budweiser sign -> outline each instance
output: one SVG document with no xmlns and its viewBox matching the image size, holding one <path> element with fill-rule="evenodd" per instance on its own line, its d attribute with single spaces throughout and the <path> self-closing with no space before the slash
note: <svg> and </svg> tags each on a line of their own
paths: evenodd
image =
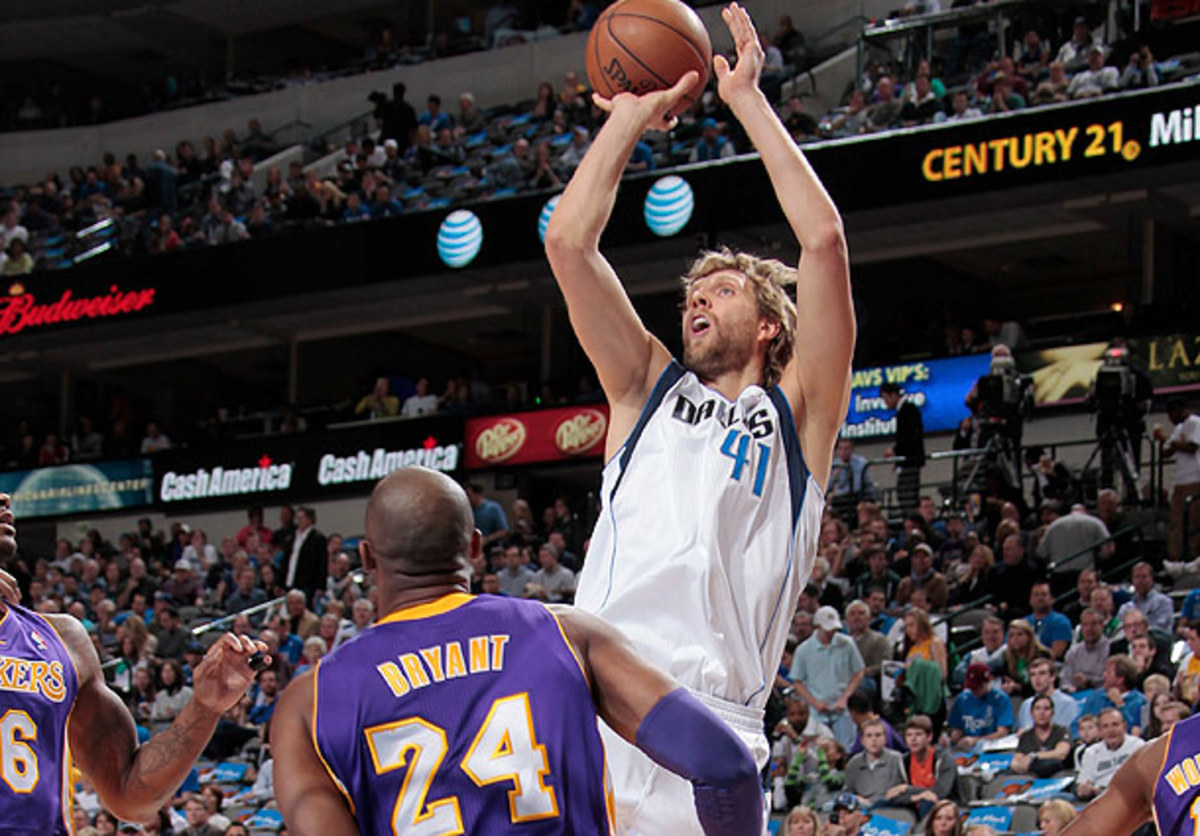
<svg viewBox="0 0 1200 836">
<path fill-rule="evenodd" d="M 122 291 L 114 284 L 108 294 L 87 298 L 75 298 L 70 290 L 66 290 L 56 301 L 40 304 L 33 293 L 24 293 L 0 298 L 0 334 L 16 334 L 28 328 L 72 322 L 85 319 L 100 319 L 137 312 L 154 304 L 155 288 L 130 291 Z"/>
<path fill-rule="evenodd" d="M 465 455 L 467 468 L 481 468 L 501 464 L 508 466 L 575 459 L 602 454 L 608 427 L 609 414 L 606 404 L 561 407 L 497 416 L 467 419 Z"/>
<path fill-rule="evenodd" d="M 527 435 L 525 424 L 517 418 L 507 416 L 498 419 L 489 427 L 481 431 L 476 438 L 474 446 L 478 458 L 485 462 L 494 463 L 505 461 L 519 452 L 525 442 Z"/>
<path fill-rule="evenodd" d="M 607 417 L 597 409 L 585 409 L 564 419 L 555 430 L 555 445 L 560 452 L 569 455 L 577 455 L 588 451 L 604 438 L 607 428 Z"/>
</svg>

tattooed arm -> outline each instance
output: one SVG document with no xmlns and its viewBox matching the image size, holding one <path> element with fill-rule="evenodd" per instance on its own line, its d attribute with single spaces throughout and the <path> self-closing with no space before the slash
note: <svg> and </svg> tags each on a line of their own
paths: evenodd
<svg viewBox="0 0 1200 836">
<path fill-rule="evenodd" d="M 245 660 L 257 650 L 267 650 L 263 643 L 226 633 L 208 652 L 194 672 L 194 698 L 181 710 L 170 727 L 139 747 L 132 715 L 116 694 L 107 687 L 95 650 L 81 624 L 70 616 L 48 616 L 69 649 L 78 674 L 79 686 L 68 729 L 70 748 L 74 762 L 95 786 L 103 805 L 121 819 L 142 822 L 152 820 L 158 810 L 172 798 L 208 742 L 223 712 L 238 701 L 255 675 Z"/>
</svg>

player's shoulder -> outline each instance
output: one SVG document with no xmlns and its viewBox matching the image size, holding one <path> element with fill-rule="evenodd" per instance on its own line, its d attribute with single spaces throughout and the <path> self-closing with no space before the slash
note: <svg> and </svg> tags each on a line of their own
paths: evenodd
<svg viewBox="0 0 1200 836">
<path fill-rule="evenodd" d="M 81 622 L 72 615 L 49 613 L 36 615 L 47 623 L 61 642 L 72 659 L 81 680 L 88 678 L 99 666 L 99 659 L 89 634 Z"/>
<path fill-rule="evenodd" d="M 71 650 L 84 646 L 91 648 L 91 641 L 86 629 L 78 619 L 69 615 L 53 613 L 32 613 L 35 619 L 41 620 L 50 626 L 62 642 Z"/>
</svg>

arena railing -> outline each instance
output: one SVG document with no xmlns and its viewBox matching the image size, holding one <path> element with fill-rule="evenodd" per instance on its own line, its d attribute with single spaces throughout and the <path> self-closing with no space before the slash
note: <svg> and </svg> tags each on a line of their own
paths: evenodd
<svg viewBox="0 0 1200 836">
<path fill-rule="evenodd" d="M 1047 565 L 1047 571 L 1052 572 L 1054 568 L 1076 560 L 1081 556 L 1088 554 L 1131 533 L 1139 535 L 1149 520 L 1126 526 L 1098 542 Z M 949 623 L 971 609 L 977 609 L 993 600 L 993 596 L 988 594 L 939 616 L 931 621 L 934 626 L 943 623 Z M 1099 567 L 1101 579 L 1107 583 L 1116 578 L 1120 578 L 1136 564 L 1144 560 L 1144 556 L 1138 555 L 1115 566 Z M 1060 610 L 1062 604 L 1069 603 L 1078 598 L 1078 589 L 1074 587 L 1054 597 L 1053 606 Z M 961 644 L 955 645 L 960 654 L 965 654 L 981 645 L 982 639 L 979 635 Z M 947 629 L 953 630 L 952 625 Z"/>
<path fill-rule="evenodd" d="M 967 483 L 969 471 L 964 475 L 964 462 L 992 452 L 985 448 L 965 448 L 967 449 L 936 451 L 926 456 L 927 463 L 950 461 L 952 470 L 950 482 L 924 482 L 919 485 L 918 494 L 936 488 L 958 510 L 962 500 L 972 492 L 972 485 Z M 1149 458 L 1141 470 L 1150 476 L 1146 489 L 1149 498 L 1140 501 L 1143 506 L 1161 508 L 1163 503 L 1163 455 L 1161 443 L 1151 443 L 1149 447 Z M 1073 440 L 1022 445 L 1018 453 L 1018 460 L 1021 464 L 1021 489 L 1023 493 L 1034 477 L 1032 471 L 1023 465 L 1025 450 L 1041 448 L 1057 461 L 1059 450 L 1089 446 L 1098 447 L 1099 440 L 1091 438 Z M 878 488 L 877 501 L 890 512 L 899 510 L 894 487 Z M 878 457 L 867 459 L 863 474 L 868 474 L 875 465 L 902 465 L 906 461 L 904 457 Z M 1091 473 L 1091 458 L 1072 475 L 1074 485 L 1084 483 L 1085 469 Z M 847 465 L 835 459 L 832 468 L 844 469 Z M 854 498 L 854 502 L 867 498 L 859 495 Z"/>
<path fill-rule="evenodd" d="M 211 630 L 224 629 L 232 625 L 235 619 L 242 614 L 248 616 L 267 611 L 275 607 L 282 607 L 286 601 L 286 594 L 270 600 L 208 621 L 189 628 L 189 631 L 195 639 Z M 109 670 L 124 661 L 120 656 L 104 662 L 101 666 L 101 670 Z"/>
<path fill-rule="evenodd" d="M 903 18 L 889 19 L 877 25 L 865 27 L 862 34 L 862 42 L 881 41 L 925 35 L 924 51 L 916 50 L 912 51 L 927 56 L 934 55 L 934 32 L 940 29 L 957 28 L 962 25 L 983 20 L 994 20 L 998 54 L 1007 54 L 1005 42 L 1009 27 L 1005 25 L 1005 14 L 1025 6 L 1037 6 L 1030 0 L 994 0 L 990 3 Z"/>
</svg>

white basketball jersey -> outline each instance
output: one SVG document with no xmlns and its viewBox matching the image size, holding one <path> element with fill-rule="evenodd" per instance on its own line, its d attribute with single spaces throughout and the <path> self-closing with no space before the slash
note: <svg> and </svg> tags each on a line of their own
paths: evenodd
<svg viewBox="0 0 1200 836">
<path fill-rule="evenodd" d="M 575 605 L 606 618 L 626 634 L 647 660 L 665 669 L 684 686 L 732 702 L 761 709 L 765 704 L 780 660 L 798 597 L 809 577 L 818 542 L 824 494 L 803 460 L 792 411 L 781 390 L 749 386 L 734 403 L 701 383 L 696 375 L 673 360 L 659 379 L 631 435 L 603 470 L 602 508 L 579 580 Z"/>
</svg>

